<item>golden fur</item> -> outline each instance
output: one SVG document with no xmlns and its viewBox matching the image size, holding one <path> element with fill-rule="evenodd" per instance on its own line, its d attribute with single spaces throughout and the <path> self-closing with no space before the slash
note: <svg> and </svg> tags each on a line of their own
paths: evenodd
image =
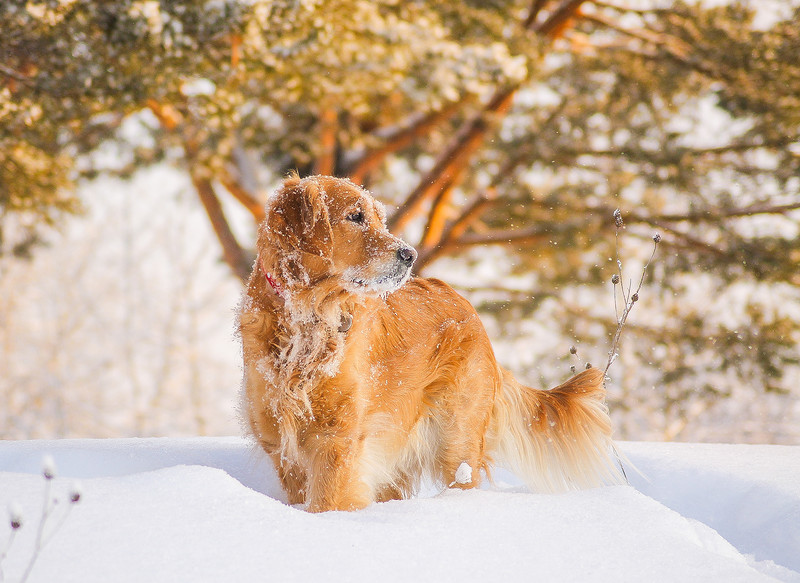
<svg viewBox="0 0 800 583">
<path fill-rule="evenodd" d="M 549 392 L 525 387 L 498 365 L 484 328 L 471 304 L 439 279 L 409 278 L 415 252 L 387 231 L 383 209 L 367 192 L 346 180 L 322 176 L 301 179 L 291 175 L 271 198 L 258 235 L 258 256 L 238 315 L 244 358 L 244 413 L 252 435 L 272 459 L 290 503 L 305 503 L 310 511 L 361 509 L 372 502 L 409 497 L 425 476 L 459 489 L 476 487 L 492 463 L 503 463 L 538 491 L 556 491 L 620 481 L 621 477 L 611 453 L 611 427 L 604 401 L 604 372 L 589 368 Z"/>
</svg>

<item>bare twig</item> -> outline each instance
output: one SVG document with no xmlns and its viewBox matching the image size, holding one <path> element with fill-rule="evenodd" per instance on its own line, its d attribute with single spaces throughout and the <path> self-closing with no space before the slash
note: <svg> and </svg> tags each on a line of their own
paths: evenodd
<svg viewBox="0 0 800 583">
<path fill-rule="evenodd" d="M 79 487 L 74 485 L 68 496 L 69 500 L 69 505 L 59 521 L 45 537 L 45 530 L 59 501 L 56 497 L 51 496 L 52 483 L 56 476 L 56 469 L 52 458 L 48 455 L 44 459 L 42 474 L 45 480 L 45 485 L 41 517 L 38 524 L 33 551 L 19 583 L 25 583 L 28 578 L 42 551 L 61 528 L 69 515 L 73 505 L 80 501 L 81 495 Z M 12 514 L 11 520 L 12 534 L 22 526 L 21 516 Z"/>
<path fill-rule="evenodd" d="M 5 547 L 0 553 L 0 582 L 5 581 L 2 565 L 10 550 L 14 543 L 17 532 L 22 527 L 22 512 L 15 503 L 9 507 L 9 523 L 11 528 L 11 532 Z"/>
<path fill-rule="evenodd" d="M 634 291 L 632 287 L 632 282 L 629 282 L 627 292 L 623 280 L 622 263 L 619 257 L 619 247 L 618 242 L 620 230 L 624 228 L 624 224 L 620 211 L 614 210 L 615 229 L 615 237 L 616 259 L 618 272 L 611 278 L 614 286 L 614 295 L 615 311 L 617 326 L 613 337 L 608 359 L 604 372 L 606 374 L 618 355 L 618 349 L 621 335 L 628 317 L 634 306 L 639 299 L 639 293 L 643 285 L 647 270 L 655 255 L 661 237 L 658 233 L 653 236 L 654 247 L 651 254 L 643 269 L 638 285 Z M 622 312 L 620 316 L 617 304 L 617 284 L 619 286 L 622 297 Z"/>
<path fill-rule="evenodd" d="M 48 478 L 45 470 L 45 486 L 42 510 L 42 515 L 38 525 L 34 545 L 34 549 L 27 566 L 19 582 L 24 583 L 28 578 L 33 567 L 43 547 L 43 536 L 45 525 L 54 507 L 53 501 L 50 497 L 50 493 L 52 476 Z"/>
</svg>

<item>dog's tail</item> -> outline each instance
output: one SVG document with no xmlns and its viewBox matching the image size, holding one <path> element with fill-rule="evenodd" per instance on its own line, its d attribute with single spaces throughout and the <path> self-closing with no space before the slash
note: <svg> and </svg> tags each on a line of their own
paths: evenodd
<svg viewBox="0 0 800 583">
<path fill-rule="evenodd" d="M 495 400 L 487 443 L 487 447 L 494 462 L 512 471 L 525 481 L 531 489 L 541 492 L 555 492 L 625 482 L 625 477 L 611 439 L 611 424 L 605 403 L 604 372 L 596 368 L 590 368 L 574 376 L 561 385 L 550 390 L 538 390 L 520 384 L 508 371 L 502 370 L 503 382 Z"/>
</svg>

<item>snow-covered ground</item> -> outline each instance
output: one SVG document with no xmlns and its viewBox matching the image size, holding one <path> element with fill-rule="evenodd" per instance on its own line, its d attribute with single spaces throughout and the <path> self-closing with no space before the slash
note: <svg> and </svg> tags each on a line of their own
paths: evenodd
<svg viewBox="0 0 800 583">
<path fill-rule="evenodd" d="M 359 512 L 312 515 L 285 504 L 273 470 L 247 442 L 236 438 L 199 438 L 191 439 L 133 439 L 0 442 L 0 505 L 17 504 L 24 522 L 2 563 L 6 583 L 20 580 L 34 546 L 46 482 L 41 474 L 42 456 L 52 454 L 59 472 L 49 487 L 60 501 L 46 523 L 45 538 L 68 508 L 69 515 L 38 556 L 28 581 L 55 582 L 159 582 L 410 581 L 602 581 L 787 581 L 800 582 L 800 446 L 713 445 L 631 442 L 620 448 L 648 479 L 628 471 L 633 486 L 608 487 L 557 495 L 530 494 L 513 475 L 501 471 L 481 491 L 429 490 L 416 499 L 377 504 Z M 0 557 L 6 548 L 11 523 L 0 522 Z M 71 506 L 67 494 L 78 478 L 83 498 Z"/>
</svg>

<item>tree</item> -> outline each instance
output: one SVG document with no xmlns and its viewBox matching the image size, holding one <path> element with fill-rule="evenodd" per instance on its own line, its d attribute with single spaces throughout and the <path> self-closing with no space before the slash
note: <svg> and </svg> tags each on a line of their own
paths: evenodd
<svg viewBox="0 0 800 583">
<path fill-rule="evenodd" d="M 0 256 L 0 372 L 0 439 L 230 434 L 237 431 L 236 415 L 239 353 L 233 341 L 231 316 L 239 297 L 239 282 L 230 276 L 227 267 L 213 259 L 217 247 L 204 214 L 191 195 L 191 183 L 182 172 L 161 166 L 141 171 L 129 182 L 104 178 L 80 188 L 88 212 L 79 217 L 68 217 L 59 233 L 46 233 L 29 262 L 9 256 Z"/>
<path fill-rule="evenodd" d="M 798 3 L 784 3 L 775 14 L 758 14 L 744 2 L 708 8 L 702 4 L 565 0 L 403 2 L 354 0 L 297 3 L 277 0 L 247 2 L 127 1 L 110 3 L 74 2 L 8 2 L 0 10 L 4 34 L 0 42 L 0 201 L 3 211 L 51 220 L 77 206 L 70 193 L 75 181 L 101 173 L 130 174 L 144 165 L 167 161 L 186 168 L 234 275 L 245 279 L 252 263 L 250 247 L 227 221 L 220 199 L 234 198 L 260 221 L 265 185 L 292 169 L 352 177 L 398 207 L 389 225 L 418 246 L 418 272 L 427 273 L 457 264 L 462 272 L 483 260 L 491 246 L 507 261 L 507 273 L 463 290 L 510 335 L 521 320 L 554 320 L 565 343 L 580 341 L 601 354 L 614 325 L 607 282 L 616 270 L 612 211 L 620 208 L 626 224 L 619 253 L 633 264 L 645 259 L 654 230 L 663 240 L 640 306 L 642 319 L 630 322 L 619 372 L 625 380 L 612 398 L 620 410 L 640 402 L 665 410 L 660 432 L 671 436 L 689 412 L 721 407 L 733 382 L 779 394 L 794 390 L 800 319 L 789 307 L 799 299 L 796 266 L 800 253 L 800 40 Z M 511 290 L 507 275 L 527 276 L 526 290 Z M 544 379 L 556 376 L 554 363 Z"/>
</svg>

